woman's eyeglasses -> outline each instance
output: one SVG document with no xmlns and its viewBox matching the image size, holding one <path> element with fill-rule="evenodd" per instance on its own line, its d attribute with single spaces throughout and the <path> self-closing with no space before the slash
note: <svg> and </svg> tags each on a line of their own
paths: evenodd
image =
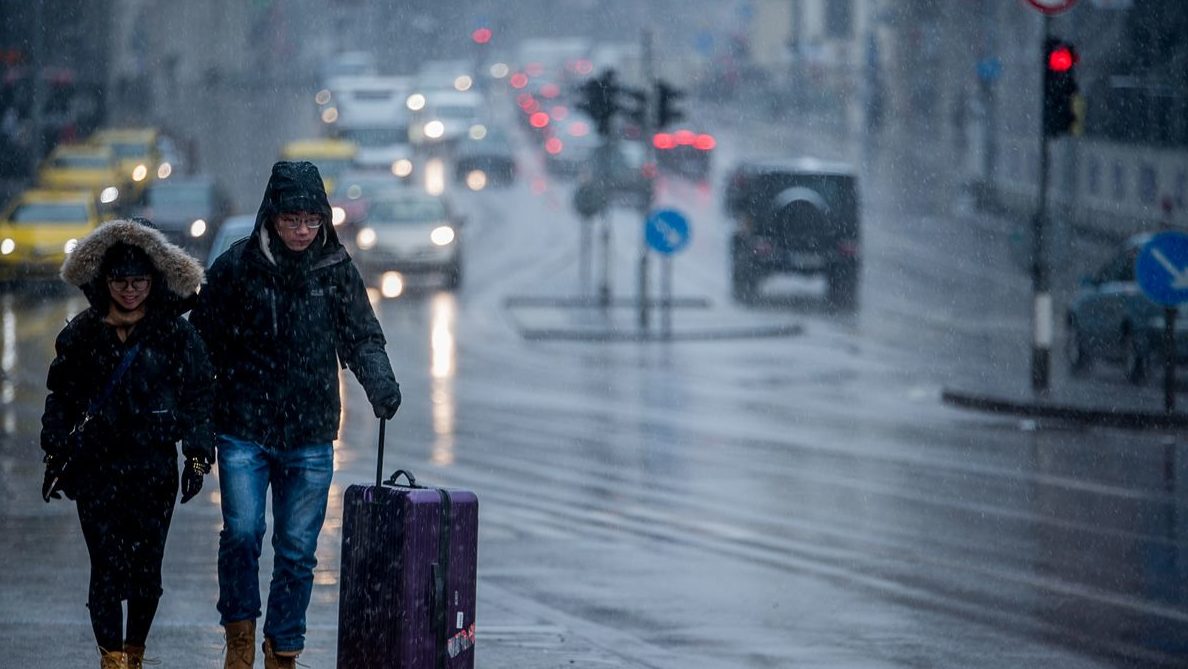
<svg viewBox="0 0 1188 669">
<path fill-rule="evenodd" d="M 130 277 L 126 278 L 114 279 L 108 278 L 108 285 L 112 288 L 118 291 L 126 291 L 130 289 L 137 291 L 145 290 L 150 285 L 151 277 Z"/>
<path fill-rule="evenodd" d="M 321 217 L 315 216 L 299 216 L 283 214 L 277 217 L 278 224 L 289 230 L 297 230 L 303 226 L 316 231 L 323 223 Z"/>
</svg>

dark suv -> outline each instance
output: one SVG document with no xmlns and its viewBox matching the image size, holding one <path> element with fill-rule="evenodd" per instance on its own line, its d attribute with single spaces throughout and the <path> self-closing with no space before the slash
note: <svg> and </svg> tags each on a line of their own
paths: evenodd
<svg viewBox="0 0 1188 669">
<path fill-rule="evenodd" d="M 727 213 L 736 221 L 732 238 L 732 291 L 736 300 L 747 301 L 754 297 L 757 284 L 766 276 L 779 273 L 822 274 L 828 279 L 828 301 L 837 307 L 851 308 L 856 305 L 860 267 L 860 231 L 857 180 L 852 169 L 844 164 L 802 159 L 739 163 L 732 171 L 726 184 L 724 198 Z"/>
</svg>

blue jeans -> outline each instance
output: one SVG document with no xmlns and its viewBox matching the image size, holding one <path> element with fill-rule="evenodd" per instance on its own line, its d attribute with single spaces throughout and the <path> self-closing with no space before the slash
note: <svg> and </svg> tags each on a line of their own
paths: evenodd
<svg viewBox="0 0 1188 669">
<path fill-rule="evenodd" d="M 266 526 L 266 490 L 272 485 L 274 568 L 269 592 L 264 634 L 279 652 L 303 650 L 306 627 L 306 611 L 311 597 L 317 541 L 325 516 L 333 469 L 333 447 L 331 443 L 314 444 L 280 450 L 225 435 L 218 435 L 217 447 L 223 526 L 220 536 L 218 571 L 220 593 L 218 604 L 222 624 L 258 618 L 261 613 L 259 563 Z"/>
</svg>

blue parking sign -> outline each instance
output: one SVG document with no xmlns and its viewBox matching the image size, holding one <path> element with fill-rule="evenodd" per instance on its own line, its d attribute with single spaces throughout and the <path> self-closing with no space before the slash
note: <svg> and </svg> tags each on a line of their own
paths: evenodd
<svg viewBox="0 0 1188 669">
<path fill-rule="evenodd" d="M 1135 266 L 1136 280 L 1144 294 L 1155 303 L 1170 307 L 1176 307 L 1188 301 L 1188 234 L 1174 231 L 1166 231 L 1154 235 L 1140 250 Z"/>
<path fill-rule="evenodd" d="M 660 209 L 650 213 L 645 222 L 645 240 L 651 248 L 661 254 L 670 255 L 680 251 L 689 243 L 691 231 L 687 220 L 683 214 L 673 209 Z"/>
</svg>

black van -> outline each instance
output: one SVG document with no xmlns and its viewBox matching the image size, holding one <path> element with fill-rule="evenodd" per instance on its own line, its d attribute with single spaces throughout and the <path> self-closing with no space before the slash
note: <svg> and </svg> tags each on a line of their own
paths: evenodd
<svg viewBox="0 0 1188 669">
<path fill-rule="evenodd" d="M 736 300 L 748 301 L 754 297 L 757 284 L 767 276 L 780 273 L 820 274 L 828 278 L 828 299 L 835 307 L 850 308 L 856 307 L 860 266 L 860 218 L 856 175 L 849 165 L 807 159 L 742 162 L 732 170 L 725 187 L 724 204 L 735 225 L 731 246 L 732 262 L 732 292 Z"/>
</svg>

